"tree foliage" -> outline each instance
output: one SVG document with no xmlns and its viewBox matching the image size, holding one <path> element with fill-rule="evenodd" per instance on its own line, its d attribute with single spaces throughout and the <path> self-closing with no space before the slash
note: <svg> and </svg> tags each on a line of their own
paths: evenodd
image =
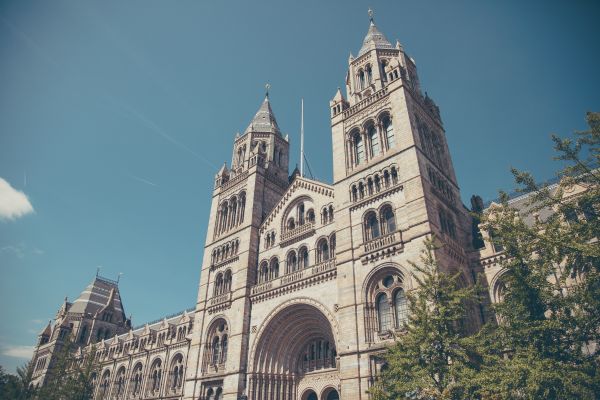
<svg viewBox="0 0 600 400">
<path fill-rule="evenodd" d="M 94 357 L 95 352 L 93 347 L 87 357 L 78 357 L 76 354 L 77 347 L 70 338 L 65 340 L 57 351 L 57 355 L 49 371 L 43 386 L 39 390 L 37 399 L 52 400 L 88 400 L 93 398 L 93 375 L 97 372 Z"/>
<path fill-rule="evenodd" d="M 386 365 L 382 372 L 382 377 L 371 390 L 377 400 L 405 398 L 418 399 L 450 399 L 459 397 L 466 393 L 467 389 L 459 377 L 471 374 L 473 368 L 471 343 L 461 334 L 461 322 L 466 316 L 466 304 L 477 298 L 477 287 L 461 287 L 459 280 L 461 273 L 450 273 L 442 272 L 434 256 L 435 245 L 433 239 L 427 239 L 425 243 L 426 247 L 421 258 L 421 263 L 411 263 L 414 270 L 413 276 L 418 285 L 416 289 L 408 294 L 410 316 L 406 331 L 398 336 L 395 344 L 384 357 Z"/>
<path fill-rule="evenodd" d="M 519 191 L 530 194 L 525 208 L 516 209 L 505 193 L 501 193 L 500 202 L 492 206 L 480 217 L 483 229 L 493 233 L 491 240 L 503 248 L 501 288 L 501 301 L 492 307 L 498 322 L 485 326 L 476 335 L 466 338 L 434 321 L 435 311 L 464 303 L 463 292 L 453 290 L 427 275 L 420 283 L 425 289 L 416 290 L 412 303 L 409 330 L 387 353 L 388 370 L 383 372 L 373 391 L 379 399 L 403 398 L 432 399 L 600 399 L 599 351 L 600 329 L 600 247 L 598 239 L 600 231 L 598 212 L 600 204 L 600 113 L 587 113 L 588 130 L 575 133 L 575 138 L 552 137 L 557 160 L 561 163 L 556 185 L 539 185 L 529 173 L 512 169 Z M 465 310 L 454 309 L 444 316 L 449 320 L 459 320 Z M 435 261 L 426 257 L 421 261 L 427 270 L 435 267 Z M 441 273 L 429 272 L 430 276 L 453 282 Z M 445 292 L 445 297 L 431 298 L 431 290 Z M 413 265 L 419 272 L 423 267 Z"/>
</svg>

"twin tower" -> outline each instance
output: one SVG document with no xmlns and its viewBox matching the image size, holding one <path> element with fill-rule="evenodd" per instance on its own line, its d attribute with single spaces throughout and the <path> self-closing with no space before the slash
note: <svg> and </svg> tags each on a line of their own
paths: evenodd
<svg viewBox="0 0 600 400">
<path fill-rule="evenodd" d="M 441 269 L 460 273 L 465 284 L 471 284 L 474 275 L 468 257 L 471 247 L 471 220 L 462 205 L 438 107 L 421 89 L 415 64 L 398 42 L 392 45 L 378 29 L 372 19 L 358 55 L 350 57 L 344 95 L 339 88 L 330 102 L 333 164 L 333 184 L 307 179 L 295 171 L 289 175 L 289 141 L 281 132 L 267 96 L 245 131 L 235 137 L 230 168 L 225 166 L 216 174 L 196 309 L 132 331 L 127 324 L 116 285 L 100 280 L 94 285 L 95 305 L 111 302 L 111 306 L 90 308 L 89 324 L 82 335 L 79 323 L 71 324 L 67 305 L 56 324 L 82 341 L 82 355 L 94 344 L 100 369 L 95 379 L 95 399 L 205 399 L 306 400 L 369 399 L 368 390 L 382 367 L 381 354 L 403 328 L 408 316 L 406 293 L 416 287 L 409 261 L 418 261 L 426 238 L 434 233 L 444 245 L 435 254 Z M 54 334 L 49 326 L 48 339 L 37 348 L 35 358 L 41 361 L 63 334 Z M 476 309 L 465 326 L 475 330 L 483 318 Z M 35 377 L 42 381 L 44 367 Z"/>
<path fill-rule="evenodd" d="M 381 367 L 380 354 L 407 318 L 406 292 L 415 287 L 408 261 L 418 261 L 425 238 L 434 233 L 447 245 L 435 253 L 442 268 L 462 272 L 466 283 L 473 281 L 467 257 L 470 248 L 471 220 L 463 209 L 438 107 L 421 90 L 415 64 L 399 43 L 391 44 L 372 21 L 357 57 L 350 55 L 345 97 L 339 88 L 330 103 L 334 168 L 332 185 L 300 176 L 297 171 L 288 176 L 289 144 L 278 126 L 267 96 L 244 133 L 234 139 L 231 168 L 222 167 L 216 177 L 195 315 L 195 326 L 188 357 L 184 399 L 236 398 L 294 400 L 368 399 L 367 391 Z M 475 312 L 470 323 L 474 329 L 481 320 Z"/>
</svg>

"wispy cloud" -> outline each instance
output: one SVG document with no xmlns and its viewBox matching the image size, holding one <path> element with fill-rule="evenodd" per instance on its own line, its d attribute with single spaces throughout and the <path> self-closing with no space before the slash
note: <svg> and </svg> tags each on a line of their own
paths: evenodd
<svg viewBox="0 0 600 400">
<path fill-rule="evenodd" d="M 25 246 L 22 242 L 21 244 L 11 245 L 7 245 L 0 247 L 0 254 L 11 254 L 17 257 L 18 258 L 23 258 L 25 255 Z"/>
<path fill-rule="evenodd" d="M 34 346 L 12 345 L 3 345 L 0 351 L 4 355 L 10 357 L 24 359 L 28 359 L 32 358 L 34 350 Z"/>
<path fill-rule="evenodd" d="M 23 216 L 35 212 L 26 194 L 12 187 L 9 182 L 0 177 L 0 220 L 13 220 Z"/>
<path fill-rule="evenodd" d="M 132 174 L 127 174 L 127 176 L 139 182 L 141 182 L 151 186 L 158 187 L 158 185 L 148 180 Z"/>
</svg>

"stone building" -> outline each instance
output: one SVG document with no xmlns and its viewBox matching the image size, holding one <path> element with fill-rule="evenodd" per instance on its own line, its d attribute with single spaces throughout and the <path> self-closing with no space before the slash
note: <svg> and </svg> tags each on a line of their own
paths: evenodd
<svg viewBox="0 0 600 400">
<path fill-rule="evenodd" d="M 124 314 L 117 283 L 97 276 L 74 303 L 64 302 L 53 325 L 49 324 L 42 334 L 34 356 L 36 384 L 42 384 L 55 350 L 67 334 L 78 341 L 83 358 L 94 343 L 99 367 L 95 380 L 95 399 L 239 399 L 302 400 L 369 399 L 367 392 L 381 366 L 380 356 L 407 319 L 406 293 L 416 287 L 409 261 L 418 261 L 425 239 L 434 233 L 444 245 L 434 253 L 444 271 L 461 272 L 463 285 L 470 285 L 483 267 L 472 244 L 472 220 L 461 199 L 438 107 L 421 89 L 415 63 L 398 42 L 391 44 L 370 18 L 368 32 L 357 55 L 349 57 L 344 92 L 339 88 L 330 102 L 333 163 L 333 184 L 319 182 L 289 171 L 289 139 L 281 133 L 267 95 L 247 129 L 233 138 L 231 167 L 223 166 L 215 178 L 196 308 L 134 330 Z M 477 329 L 486 317 L 482 307 L 474 307 L 465 326 L 471 330 Z M 484 256 L 493 257 L 493 248 Z"/>
</svg>

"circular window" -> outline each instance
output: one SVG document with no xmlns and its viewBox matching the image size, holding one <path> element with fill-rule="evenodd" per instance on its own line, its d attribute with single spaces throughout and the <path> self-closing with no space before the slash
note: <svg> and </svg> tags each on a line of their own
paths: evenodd
<svg viewBox="0 0 600 400">
<path fill-rule="evenodd" d="M 386 276 L 383 281 L 383 285 L 387 288 L 388 288 L 394 283 L 394 279 L 393 276 Z"/>
</svg>

